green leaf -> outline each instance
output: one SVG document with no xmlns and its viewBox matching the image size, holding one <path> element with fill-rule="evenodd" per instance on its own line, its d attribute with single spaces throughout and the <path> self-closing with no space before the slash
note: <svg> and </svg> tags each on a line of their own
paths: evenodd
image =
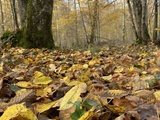
<svg viewBox="0 0 160 120">
<path fill-rule="evenodd" d="M 156 72 L 154 76 L 154 77 L 156 81 L 160 81 L 160 72 Z"/>
<path fill-rule="evenodd" d="M 99 105 L 95 102 L 93 101 L 86 101 L 82 103 L 82 106 L 87 108 L 90 109 L 94 106 L 95 106 Z"/>
<path fill-rule="evenodd" d="M 70 116 L 72 120 L 77 120 L 87 111 L 82 110 L 81 107 L 81 102 L 77 101 L 76 102 L 72 104 L 76 105 L 76 109 L 74 113 L 73 112 Z"/>
<path fill-rule="evenodd" d="M 153 86 L 155 82 L 156 81 L 150 80 L 144 80 L 150 85 L 148 86 Z"/>
<path fill-rule="evenodd" d="M 18 92 L 16 91 L 20 90 L 20 88 L 12 84 L 10 85 L 9 85 L 11 90 L 15 92 Z"/>
</svg>

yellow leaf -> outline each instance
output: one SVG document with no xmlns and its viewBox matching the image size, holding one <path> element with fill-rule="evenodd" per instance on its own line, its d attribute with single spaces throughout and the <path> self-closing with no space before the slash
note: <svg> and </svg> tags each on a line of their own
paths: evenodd
<svg viewBox="0 0 160 120">
<path fill-rule="evenodd" d="M 141 75 L 146 75 L 148 73 L 145 71 L 140 72 L 143 74 Z"/>
<path fill-rule="evenodd" d="M 1 65 L 0 67 L 0 72 L 4 71 L 3 70 L 3 67 Z"/>
<path fill-rule="evenodd" d="M 38 120 L 34 113 L 29 109 L 24 106 L 23 103 L 21 104 L 16 104 L 9 107 L 5 110 L 3 114 L 0 118 L 0 120 L 9 120 L 14 118 L 18 119 L 22 118 L 20 119 L 27 120 L 25 119 L 30 120 Z"/>
<path fill-rule="evenodd" d="M 69 71 L 82 70 L 83 68 L 84 67 L 80 64 L 76 64 L 74 65 L 70 68 L 68 69 Z"/>
<path fill-rule="evenodd" d="M 89 49 L 88 51 L 84 51 L 83 54 L 87 56 L 90 56 L 91 55 L 91 51 Z"/>
<path fill-rule="evenodd" d="M 112 112 L 116 114 L 119 113 L 124 113 L 126 109 L 124 108 L 126 107 L 121 106 L 107 105 L 107 108 Z"/>
<path fill-rule="evenodd" d="M 119 73 L 123 72 L 124 68 L 120 66 L 118 66 L 117 69 L 116 68 L 114 72 Z"/>
<path fill-rule="evenodd" d="M 96 59 L 94 60 L 89 61 L 89 66 L 92 66 L 96 64 L 100 64 L 100 60 Z"/>
<path fill-rule="evenodd" d="M 37 89 L 36 92 L 36 96 L 46 97 L 45 96 L 43 90 L 44 89 Z"/>
<path fill-rule="evenodd" d="M 114 96 L 115 95 L 125 94 L 126 92 L 122 90 L 108 90 L 108 93 Z"/>
<path fill-rule="evenodd" d="M 109 76 L 102 76 L 101 78 L 105 81 L 110 81 L 112 79 L 112 75 L 107 75 Z"/>
<path fill-rule="evenodd" d="M 16 83 L 15 85 L 19 87 L 26 88 L 32 88 L 33 87 L 31 82 L 19 81 L 21 82 Z"/>
<path fill-rule="evenodd" d="M 67 92 L 63 98 L 62 97 L 62 101 L 61 101 L 59 110 L 64 110 L 69 108 L 73 106 L 72 102 L 73 103 L 76 102 L 79 98 L 81 93 L 84 93 L 86 90 L 87 85 L 84 83 L 82 84 L 80 84 L 75 86 Z"/>
<path fill-rule="evenodd" d="M 129 68 L 130 73 L 131 72 L 134 71 L 134 66 L 133 66 Z"/>
<path fill-rule="evenodd" d="M 88 67 L 88 64 L 84 64 L 83 67 L 85 69 L 89 68 Z"/>
<path fill-rule="evenodd" d="M 43 91 L 44 95 L 45 96 L 47 97 L 50 92 L 52 92 L 52 89 L 50 87 L 46 87 L 46 89 L 45 87 Z"/>
<path fill-rule="evenodd" d="M 0 72 L 4 71 L 3 70 L 3 61 L 0 65 Z"/>
<path fill-rule="evenodd" d="M 67 76 L 63 78 L 63 80 L 65 83 L 69 83 L 70 82 L 70 78 L 71 77 Z"/>
<path fill-rule="evenodd" d="M 83 115 L 77 120 L 88 120 L 92 115 L 93 117 L 93 111 L 96 109 L 93 107 L 88 111 L 83 114 L 85 115 Z"/>
<path fill-rule="evenodd" d="M 44 76 L 44 74 L 38 71 L 37 70 L 34 74 L 34 78 L 33 83 L 36 84 L 44 84 L 45 85 L 50 83 L 51 81 L 52 83 L 52 79 L 50 77 Z"/>
<path fill-rule="evenodd" d="M 143 67 L 145 66 L 145 62 L 143 61 L 141 61 L 139 65 Z"/>
<path fill-rule="evenodd" d="M 160 72 L 160 70 L 158 68 L 154 68 L 151 70 L 151 74 L 155 74 L 156 72 Z"/>
<path fill-rule="evenodd" d="M 58 102 L 56 101 L 52 101 L 54 102 L 40 104 L 37 104 L 35 110 L 39 113 L 41 113 L 47 110 L 48 110 Z"/>
<path fill-rule="evenodd" d="M 45 75 L 41 72 L 37 71 L 36 70 L 34 74 L 36 79 L 37 78 L 44 76 Z"/>
<path fill-rule="evenodd" d="M 49 67 L 49 71 L 52 71 L 50 72 L 55 71 L 56 71 L 56 65 L 54 64 L 50 64 Z"/>
<path fill-rule="evenodd" d="M 156 99 L 156 100 L 160 101 L 160 91 L 156 91 L 155 93 L 154 91 L 154 95 Z"/>
<path fill-rule="evenodd" d="M 37 89 L 36 91 L 36 95 L 39 96 L 44 97 L 48 97 L 48 94 L 52 91 L 50 87 L 47 87 L 43 89 Z"/>
<path fill-rule="evenodd" d="M 89 81 L 91 79 L 89 77 L 90 73 L 90 69 L 88 69 L 88 70 L 81 74 L 80 79 L 79 77 L 80 81 L 85 82 Z"/>
<path fill-rule="evenodd" d="M 31 58 L 28 58 L 23 60 L 24 62 L 24 63 L 28 64 L 33 63 L 33 60 Z"/>
</svg>

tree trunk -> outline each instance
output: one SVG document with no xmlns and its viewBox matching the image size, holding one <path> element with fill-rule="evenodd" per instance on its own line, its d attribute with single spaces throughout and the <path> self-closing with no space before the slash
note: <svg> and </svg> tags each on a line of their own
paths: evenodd
<svg viewBox="0 0 160 120">
<path fill-rule="evenodd" d="M 23 33 L 23 37 L 20 43 L 23 47 L 32 48 L 44 48 L 42 47 L 48 48 L 52 48 L 54 47 L 54 43 L 52 35 L 51 27 L 52 23 L 52 16 L 53 4 L 53 0 L 30 0 L 28 1 L 27 14 L 26 21 L 23 28 L 22 33 Z"/>
<path fill-rule="evenodd" d="M 154 29 L 158 27 L 158 0 L 154 0 L 155 13 L 154 16 Z M 156 41 L 157 41 L 157 31 L 155 30 L 153 30 L 153 40 Z"/>
<path fill-rule="evenodd" d="M 77 15 L 77 7 L 76 0 L 74 0 L 74 4 L 75 16 L 74 20 L 75 22 L 75 33 L 76 43 L 78 47 L 79 45 L 79 39 L 78 32 L 78 28 Z"/>
<path fill-rule="evenodd" d="M 148 25 L 147 10 L 147 0 L 132 0 L 132 8 L 131 7 L 130 0 L 127 0 L 128 5 L 130 13 L 133 26 L 134 26 L 133 22 L 134 23 L 135 22 L 135 29 L 133 30 L 137 31 L 134 33 L 136 33 L 136 37 L 138 37 L 137 42 L 137 43 L 142 44 L 147 44 L 150 39 L 150 37 L 148 31 Z M 132 10 L 133 8 L 133 13 L 132 15 Z"/>
<path fill-rule="evenodd" d="M 20 14 L 20 21 L 22 27 L 24 23 L 26 18 L 27 8 L 28 0 L 16 0 L 18 1 L 18 5 Z"/>
<path fill-rule="evenodd" d="M 158 2 L 158 20 L 160 17 L 160 2 Z M 156 39 L 160 39 L 160 31 L 158 31 L 158 38 Z M 160 21 L 158 21 L 158 27 L 160 27 Z"/>
<path fill-rule="evenodd" d="M 2 1 L 0 0 L 0 4 L 1 16 L 1 24 L 2 32 L 1 33 L 5 32 L 4 31 L 4 19 L 3 10 Z"/>
<path fill-rule="evenodd" d="M 130 0 L 127 0 L 128 7 L 130 15 L 130 20 L 131 18 L 132 25 L 135 35 L 136 39 L 138 39 L 138 35 L 134 21 L 133 12 L 131 6 Z"/>
<path fill-rule="evenodd" d="M 137 28 L 138 38 L 138 42 L 141 43 L 142 43 L 143 39 L 142 41 L 142 35 L 141 37 L 142 33 L 141 28 L 142 24 L 141 26 L 142 22 L 142 4 L 141 0 L 132 0 L 133 4 L 133 7 L 135 18 Z"/>
<path fill-rule="evenodd" d="M 95 33 L 96 35 L 97 23 L 97 18 L 98 18 L 97 14 L 98 16 L 97 12 L 98 0 L 95 0 L 94 3 L 93 15 L 91 17 L 91 33 L 90 40 L 90 44 L 93 44 L 96 40 L 96 36 Z"/>
<path fill-rule="evenodd" d="M 80 11 L 82 22 L 82 23 L 84 30 L 86 38 L 87 43 L 89 43 L 89 40 L 87 31 L 84 19 L 83 14 L 81 8 L 80 0 L 78 0 L 78 3 Z"/>
<path fill-rule="evenodd" d="M 123 27 L 123 42 L 125 43 L 126 29 L 126 20 L 125 22 L 126 18 L 125 12 L 126 8 L 125 3 L 126 5 L 125 0 L 123 0 L 123 5 L 122 3 L 123 11 L 123 17 L 122 21 Z"/>
<path fill-rule="evenodd" d="M 148 12 L 147 7 L 147 0 L 142 0 L 142 26 L 141 30 L 142 28 L 142 33 L 143 43 L 146 44 L 147 44 L 150 38 L 148 31 L 148 21 L 147 17 L 148 19 L 147 14 L 147 10 Z"/>
<path fill-rule="evenodd" d="M 11 7 L 14 21 L 15 26 L 16 30 L 19 30 L 19 26 L 17 17 L 17 13 L 15 4 L 15 0 L 10 0 Z"/>
</svg>

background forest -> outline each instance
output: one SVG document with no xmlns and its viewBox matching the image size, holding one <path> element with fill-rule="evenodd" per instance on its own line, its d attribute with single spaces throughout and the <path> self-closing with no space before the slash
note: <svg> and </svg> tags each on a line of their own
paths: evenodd
<svg viewBox="0 0 160 120">
<path fill-rule="evenodd" d="M 143 35 L 138 35 L 139 34 L 147 33 L 149 35 L 144 35 L 148 40 L 158 40 L 160 37 L 159 31 L 157 37 L 157 31 L 154 29 L 158 30 L 159 23 L 158 19 L 159 15 L 158 14 L 159 4 L 158 0 L 144 0 L 142 3 L 141 0 L 137 0 L 137 3 L 131 0 L 54 0 L 52 19 L 52 32 L 55 45 L 64 48 L 74 48 L 81 47 L 81 48 L 85 47 L 90 43 L 94 43 L 97 45 L 101 46 L 106 44 L 110 46 L 119 46 L 136 42 L 136 40 L 143 38 Z M 0 0 L 0 9 L 1 13 L 0 22 L 1 25 L 0 30 L 1 35 L 6 31 L 14 31 L 22 27 L 22 22 L 20 18 L 22 10 L 18 6 L 18 0 Z M 143 32 L 143 28 L 146 29 L 147 32 Z M 141 3 L 141 6 L 135 5 Z M 137 8 L 140 11 L 136 11 Z"/>
</svg>

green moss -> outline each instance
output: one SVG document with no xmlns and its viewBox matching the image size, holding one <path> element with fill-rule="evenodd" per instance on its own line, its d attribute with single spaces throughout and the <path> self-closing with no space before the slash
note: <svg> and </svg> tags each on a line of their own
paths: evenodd
<svg viewBox="0 0 160 120">
<path fill-rule="evenodd" d="M 8 43 L 9 41 L 11 44 L 11 46 L 16 47 L 14 46 L 18 46 L 20 39 L 21 41 L 22 36 L 22 32 L 20 31 L 6 31 L 6 33 L 5 31 L 1 37 L 2 42 Z"/>
<path fill-rule="evenodd" d="M 11 31 L 6 31 L 6 33 L 5 31 L 1 37 L 1 40 L 4 40 L 13 34 L 13 32 Z"/>
</svg>

